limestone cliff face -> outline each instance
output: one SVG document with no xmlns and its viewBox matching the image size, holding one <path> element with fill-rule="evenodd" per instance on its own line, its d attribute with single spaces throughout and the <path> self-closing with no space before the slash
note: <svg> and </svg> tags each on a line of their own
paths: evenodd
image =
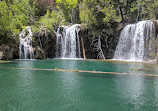
<svg viewBox="0 0 158 111">
<path fill-rule="evenodd" d="M 37 0 L 39 7 L 46 6 L 50 6 L 51 8 L 55 8 L 56 7 L 55 0 Z"/>
<path fill-rule="evenodd" d="M 19 49 L 18 44 L 19 44 L 17 40 L 14 39 L 16 38 L 12 38 L 7 41 L 9 42 L 0 45 L 0 60 L 6 60 L 19 59 Z"/>
<path fill-rule="evenodd" d="M 100 30 L 98 35 L 94 35 L 94 34 L 91 29 L 86 29 L 83 27 L 81 27 L 81 29 L 79 33 L 80 41 L 80 46 L 81 56 L 83 59 L 84 55 L 85 55 L 87 59 L 102 59 L 104 58 L 100 58 L 100 53 L 101 51 L 105 59 L 112 59 L 114 55 L 115 50 L 118 43 L 120 33 L 126 24 L 120 23 L 117 24 L 117 25 L 110 29 L 110 28 L 105 26 L 102 30 Z M 56 42 L 57 36 L 55 31 L 49 32 L 48 32 L 42 28 L 40 32 L 34 32 L 33 35 L 33 40 L 32 44 L 34 55 L 34 59 L 40 59 L 55 58 L 56 56 Z M 8 42 L 1 44 L 0 45 L 0 59 L 6 60 L 19 59 L 19 43 L 17 38 L 11 38 Z M 154 31 L 158 32 L 157 28 L 154 29 L 156 30 Z M 158 27 L 158 24 L 155 24 L 155 28 L 156 26 Z M 100 41 L 100 45 L 98 44 L 99 39 Z M 158 59 L 158 52 L 157 54 L 157 61 Z"/>
<path fill-rule="evenodd" d="M 44 30 L 40 30 L 42 31 L 37 33 L 34 33 L 33 38 L 34 36 L 33 48 L 34 46 L 34 58 L 37 59 L 44 59 L 51 58 L 55 58 L 56 46 L 56 33 L 54 32 L 49 32 L 49 33 Z"/>
<path fill-rule="evenodd" d="M 34 55 L 33 59 L 40 59 L 55 58 L 56 40 L 56 36 L 55 32 L 51 32 L 47 33 L 46 31 L 42 31 L 40 32 L 34 32 L 33 35 L 33 39 L 32 37 L 33 41 L 32 44 Z M 20 58 L 19 53 L 19 41 L 17 39 L 19 38 L 12 38 L 8 40 L 9 41 L 3 44 L 0 44 L 0 60 L 7 60 L 18 59 Z"/>
<path fill-rule="evenodd" d="M 112 59 L 114 55 L 115 50 L 118 42 L 120 33 L 124 26 L 124 24 L 118 24 L 115 28 L 111 29 L 110 29 L 107 27 L 103 28 L 99 33 L 98 35 L 93 35 L 93 32 L 90 30 L 89 29 L 85 30 L 86 29 L 82 30 L 81 29 L 80 36 L 81 37 L 82 37 L 84 42 L 85 54 L 87 59 L 104 59 L 98 56 L 102 56 L 100 54 L 100 49 L 102 49 L 102 54 L 103 54 L 105 59 Z M 98 46 L 98 42 L 100 36 L 100 46 Z M 99 47 L 101 48 L 98 48 Z"/>
<path fill-rule="evenodd" d="M 82 38 L 83 42 L 79 43 L 81 44 L 83 43 L 80 48 L 82 53 L 81 56 L 85 55 L 87 59 L 101 59 L 99 58 L 98 57 L 98 52 L 99 54 L 100 50 L 94 50 L 96 49 L 96 45 L 95 45 L 98 40 L 97 38 L 100 36 L 101 44 L 101 46 L 100 46 L 105 57 L 106 58 L 113 58 L 113 55 L 118 41 L 120 32 L 123 27 L 122 25 L 120 29 L 110 30 L 107 28 L 103 29 L 100 33 L 99 36 L 94 36 L 91 31 L 90 29 L 81 29 L 81 31 L 79 33 L 79 37 Z M 40 59 L 53 58 L 57 57 L 55 56 L 56 50 L 56 33 L 54 32 L 48 32 L 44 30 L 39 31 L 41 32 L 34 32 L 33 35 L 33 40 L 32 44 L 34 55 L 34 59 Z M 8 41 L 11 41 L 6 44 L 4 44 L 0 45 L 0 59 L 10 60 L 13 59 L 19 59 L 19 42 L 15 39 L 11 40 Z M 84 46 L 84 52 L 86 53 L 83 53 L 83 44 Z"/>
</svg>

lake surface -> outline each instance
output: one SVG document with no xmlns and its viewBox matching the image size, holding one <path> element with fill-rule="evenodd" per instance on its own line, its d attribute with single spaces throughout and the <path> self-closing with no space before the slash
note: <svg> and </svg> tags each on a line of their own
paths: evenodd
<svg viewBox="0 0 158 111">
<path fill-rule="evenodd" d="M 106 61 L 86 60 L 69 60 L 51 59 L 49 60 L 43 60 L 21 61 L 13 61 L 9 63 L 0 64 L 0 111 L 158 111 L 158 76 L 151 76 L 153 75 L 158 75 L 158 66 L 156 65 L 137 63 L 115 62 Z M 138 75 L 107 74 L 88 73 L 82 72 L 65 72 L 45 70 L 41 70 L 25 69 L 26 68 L 49 69 L 69 69 L 80 70 L 93 71 L 114 72 L 123 73 L 146 74 L 153 74 L 150 76 Z M 141 68 L 146 70 L 134 70 Z M 7 69 L 3 67 L 10 67 Z"/>
</svg>

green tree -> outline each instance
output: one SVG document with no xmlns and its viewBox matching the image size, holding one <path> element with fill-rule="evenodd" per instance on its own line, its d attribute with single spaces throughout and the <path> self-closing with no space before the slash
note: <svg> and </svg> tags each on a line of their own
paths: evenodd
<svg viewBox="0 0 158 111">
<path fill-rule="evenodd" d="M 63 13 L 60 11 L 53 10 L 51 13 L 48 9 L 47 12 L 42 18 L 41 16 L 41 20 L 40 18 L 39 23 L 50 31 L 52 31 L 54 27 L 54 30 L 56 30 L 58 26 L 60 26 L 64 24 L 65 23 L 65 19 Z"/>
<path fill-rule="evenodd" d="M 136 2 L 132 4 L 131 10 L 131 14 L 133 15 L 135 14 L 136 16 L 134 20 L 136 21 L 143 20 L 153 19 L 157 19 L 158 15 L 158 1 L 156 0 L 137 0 Z"/>
<path fill-rule="evenodd" d="M 64 14 L 66 21 L 69 22 L 74 23 L 74 18 L 75 20 L 74 16 L 76 9 L 78 5 L 78 0 L 56 0 L 57 6 L 57 8 L 60 8 Z"/>
<path fill-rule="evenodd" d="M 83 23 L 87 24 L 92 27 L 95 26 L 97 26 L 97 30 L 99 27 L 103 27 L 101 26 L 106 25 L 110 23 L 115 21 L 119 21 L 120 20 L 116 13 L 116 10 L 113 4 L 112 0 L 84 0 L 81 2 L 80 9 L 80 18 L 82 22 Z"/>
<path fill-rule="evenodd" d="M 112 5 L 112 1 L 108 0 L 104 0 L 100 1 L 100 4 L 102 4 L 102 8 L 101 13 L 102 11 L 105 15 L 104 20 L 103 18 L 104 22 L 109 22 L 111 20 L 118 21 L 119 19 L 119 17 L 117 17 L 116 12 L 116 11 L 113 4 Z"/>
<path fill-rule="evenodd" d="M 98 22 L 97 21 L 94 14 L 93 15 L 94 10 L 94 7 L 88 7 L 88 2 L 87 4 L 86 0 L 83 0 L 83 1 L 79 9 L 80 11 L 80 16 L 81 22 L 85 24 L 90 25 L 94 23 L 94 24 Z"/>
<path fill-rule="evenodd" d="M 1 41 L 7 40 L 8 37 L 16 37 L 23 28 L 23 27 L 28 25 L 32 25 L 36 24 L 37 19 L 38 17 L 37 15 L 38 9 L 37 5 L 36 0 L 2 0 L 4 1 L 0 1 L 0 32 L 0 37 Z"/>
<path fill-rule="evenodd" d="M 24 24 L 34 24 L 36 21 L 37 14 L 38 12 L 38 8 L 36 0 L 14 0 L 13 5 L 11 5 L 12 7 L 12 9 L 15 15 L 18 15 L 15 17 L 19 18 L 17 17 L 21 18 L 21 14 L 25 15 L 23 16 L 25 20 L 26 21 L 20 20 L 23 21 Z"/>
<path fill-rule="evenodd" d="M 36 0 L 13 0 L 15 1 L 11 0 L 6 0 L 2 2 L 5 3 L 9 11 L 9 12 L 12 16 L 10 22 L 8 21 L 9 25 L 6 25 L 9 27 L 10 31 L 11 31 L 18 34 L 21 29 L 22 31 L 23 26 L 32 25 L 36 23 L 37 17 L 38 9 L 37 5 Z M 1 5 L 3 5 L 2 3 Z M 9 19 L 5 19 L 7 20 Z"/>
<path fill-rule="evenodd" d="M 10 29 L 10 24 L 13 16 L 12 13 L 6 3 L 7 2 L 1 1 L 0 2 L 0 33 L 1 31 L 0 36 L 3 37 L 1 36 L 6 36 Z"/>
</svg>

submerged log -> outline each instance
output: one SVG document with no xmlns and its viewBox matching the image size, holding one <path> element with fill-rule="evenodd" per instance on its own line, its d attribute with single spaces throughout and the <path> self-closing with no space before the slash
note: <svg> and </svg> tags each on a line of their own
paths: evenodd
<svg viewBox="0 0 158 111">
<path fill-rule="evenodd" d="M 93 70 L 91 71 L 83 70 L 79 70 L 65 69 L 57 69 L 59 68 L 51 69 L 44 69 L 30 68 L 22 68 L 8 67 L 0 67 L 0 69 L 6 69 L 10 70 L 8 69 L 14 70 L 12 69 L 17 70 L 28 70 L 43 71 L 52 71 L 67 72 L 76 72 L 85 73 L 89 73 L 94 74 L 92 73 L 97 74 L 108 74 L 123 75 L 131 75 L 135 76 L 133 75 L 138 76 L 149 76 L 158 77 L 158 75 L 156 74 L 144 74 L 130 73 L 125 73 L 113 72 L 109 72 L 97 71 Z"/>
</svg>

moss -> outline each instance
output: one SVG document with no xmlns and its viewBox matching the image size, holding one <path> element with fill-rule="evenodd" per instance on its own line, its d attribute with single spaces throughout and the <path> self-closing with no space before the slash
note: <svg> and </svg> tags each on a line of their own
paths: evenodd
<svg viewBox="0 0 158 111">
<path fill-rule="evenodd" d="M 7 63 L 11 61 L 9 61 L 0 61 L 0 63 Z"/>
<path fill-rule="evenodd" d="M 40 27 L 37 25 L 32 25 L 31 28 L 34 34 L 36 32 L 40 32 Z"/>
<path fill-rule="evenodd" d="M 55 66 L 55 70 L 58 70 L 57 66 L 56 68 Z"/>
<path fill-rule="evenodd" d="M 150 71 L 152 69 L 148 68 L 130 68 L 130 70 L 139 71 Z"/>
</svg>

